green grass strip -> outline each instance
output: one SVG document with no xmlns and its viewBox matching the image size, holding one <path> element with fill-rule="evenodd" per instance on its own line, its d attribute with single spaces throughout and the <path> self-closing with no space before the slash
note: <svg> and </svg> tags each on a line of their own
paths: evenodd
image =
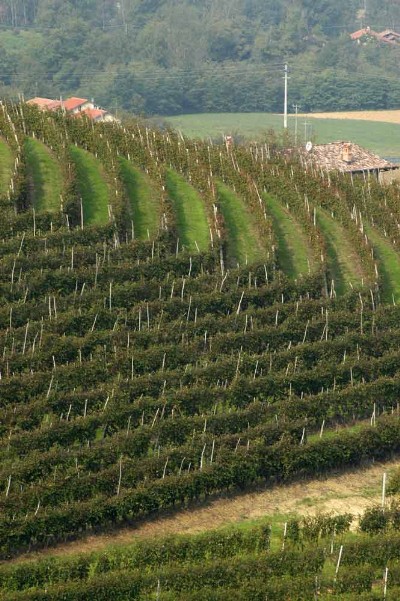
<svg viewBox="0 0 400 601">
<path fill-rule="evenodd" d="M 9 188 L 10 183 L 13 171 L 14 162 L 14 158 L 12 152 L 10 148 L 4 140 L 0 139 L 0 193 L 6 194 Z"/>
<path fill-rule="evenodd" d="M 381 299 L 385 302 L 398 302 L 400 299 L 400 259 L 399 255 L 388 240 L 371 227 L 367 227 L 366 232 L 373 246 L 374 251 L 374 255 L 378 263 L 378 269 L 380 277 L 382 283 L 381 288 Z"/>
<path fill-rule="evenodd" d="M 160 194 L 158 194 L 155 186 L 147 176 L 134 166 L 131 162 L 121 156 L 120 161 L 120 170 L 122 181 L 125 187 L 130 203 L 130 207 L 134 228 L 135 237 L 141 240 L 145 240 L 149 238 L 154 238 L 158 235 L 160 220 Z"/>
<path fill-rule="evenodd" d="M 166 180 L 167 190 L 174 209 L 176 224 L 180 247 L 183 247 L 190 252 L 196 251 L 205 252 L 208 250 L 210 243 L 210 237 L 209 228 L 205 206 L 201 197 L 190 184 L 189 184 L 178 174 L 174 171 L 168 169 Z"/>
<path fill-rule="evenodd" d="M 38 140 L 31 138 L 26 138 L 24 145 L 25 155 L 29 186 L 29 191 L 32 204 L 34 208 L 38 211 L 59 212 L 61 208 L 61 196 L 63 192 L 63 187 L 64 181 L 61 166 L 48 147 Z"/>
<path fill-rule="evenodd" d="M 75 165 L 79 190 L 83 203 L 83 217 L 84 225 L 101 225 L 106 224 L 109 220 L 108 208 L 109 200 L 109 188 L 104 178 L 102 166 L 99 160 L 92 154 L 78 147 L 72 146 L 70 150 L 71 157 Z"/>
<path fill-rule="evenodd" d="M 334 287 L 337 294 L 341 295 L 349 291 L 350 284 L 357 288 L 362 284 L 363 273 L 360 258 L 348 238 L 345 229 L 333 218 L 324 210 L 318 209 L 316 214 L 317 216 L 317 223 L 324 237 L 327 251 L 327 263 L 330 276 L 334 281 Z"/>
<path fill-rule="evenodd" d="M 246 207 L 241 198 L 238 197 L 235 192 L 220 182 L 217 186 L 219 205 L 224 220 L 227 233 L 227 260 L 229 266 L 236 267 L 237 263 L 241 265 L 264 261 L 267 255 L 266 247 L 262 245 L 257 227 L 256 219 L 253 215 Z"/>
<path fill-rule="evenodd" d="M 280 267 L 289 278 L 295 279 L 312 271 L 315 267 L 315 259 L 311 248 L 308 243 L 307 238 L 302 228 L 285 208 L 276 199 L 269 195 L 263 194 L 267 209 L 272 219 L 274 232 L 277 243 L 277 258 Z"/>
</svg>

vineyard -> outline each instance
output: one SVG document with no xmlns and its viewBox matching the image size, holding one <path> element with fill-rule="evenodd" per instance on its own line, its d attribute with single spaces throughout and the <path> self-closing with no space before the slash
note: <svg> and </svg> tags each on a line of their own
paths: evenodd
<svg viewBox="0 0 400 601">
<path fill-rule="evenodd" d="M 398 520 L 395 510 L 385 514 L 388 525 L 353 542 L 352 564 L 346 552 L 340 572 L 333 575 L 348 521 L 332 520 L 312 541 L 293 524 L 287 547 L 274 546 L 267 523 L 248 531 L 227 530 L 191 538 L 138 543 L 117 553 L 16 564 L 19 555 L 190 507 L 218 495 L 314 477 L 394 457 L 400 453 L 400 306 L 400 187 L 382 187 L 374 180 L 326 173 L 289 160 L 266 144 L 229 147 L 187 139 L 176 132 L 152 130 L 144 124 L 97 124 L 21 105 L 0 105 L 0 281 L 2 301 L 0 307 L 0 599 L 110 599 L 152 599 L 306 599 L 317 598 L 382 599 L 382 587 L 375 587 L 381 568 L 388 568 L 387 599 L 397 599 L 400 588 Z M 319 544 L 335 533 L 334 543 Z M 373 545 L 383 552 L 371 557 Z"/>
</svg>

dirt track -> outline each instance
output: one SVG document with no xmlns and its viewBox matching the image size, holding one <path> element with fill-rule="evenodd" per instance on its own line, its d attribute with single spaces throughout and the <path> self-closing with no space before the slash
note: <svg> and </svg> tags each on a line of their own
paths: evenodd
<svg viewBox="0 0 400 601">
<path fill-rule="evenodd" d="M 381 122 L 386 122 L 400 124 L 400 110 L 385 110 L 383 111 L 361 111 L 339 112 L 315 113 L 299 114 L 299 117 L 322 119 L 340 119 L 363 120 Z"/>
<path fill-rule="evenodd" d="M 109 545 L 121 545 L 130 543 L 136 538 L 140 538 L 175 534 L 196 533 L 217 528 L 222 526 L 276 514 L 288 514 L 311 515 L 317 512 L 350 513 L 356 516 L 364 511 L 367 507 L 380 501 L 383 473 L 400 467 L 400 460 L 383 464 L 378 464 L 352 472 L 329 477 L 325 479 L 294 483 L 284 486 L 277 486 L 263 491 L 259 491 L 212 500 L 204 505 L 160 517 L 156 520 L 140 523 L 135 527 L 130 527 L 110 533 L 93 536 L 21 557 L 14 561 L 33 559 L 43 556 L 91 552 L 100 551 Z"/>
</svg>

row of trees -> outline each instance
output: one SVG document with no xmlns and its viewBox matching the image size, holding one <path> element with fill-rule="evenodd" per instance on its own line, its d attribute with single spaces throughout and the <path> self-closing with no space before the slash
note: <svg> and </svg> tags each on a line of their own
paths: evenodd
<svg viewBox="0 0 400 601">
<path fill-rule="evenodd" d="M 280 73 L 272 73 L 276 64 L 288 59 L 293 69 L 291 84 L 293 101 L 301 102 L 303 111 L 395 107 L 398 96 L 397 71 L 399 48 L 379 45 L 356 46 L 347 34 L 362 25 L 357 16 L 358 2 L 336 2 L 334 8 L 326 1 L 292 3 L 282 0 L 269 7 L 259 0 L 183 2 L 178 5 L 171 0 L 160 2 L 129 0 L 88 0 L 84 2 L 37 0 L 5 0 L 0 3 L 0 25 L 6 29 L 0 54 L 2 66 L 0 77 L 2 95 L 57 96 L 74 93 L 94 98 L 111 109 L 161 115 L 196 112 L 260 111 L 273 112 L 282 110 L 282 82 Z M 371 25 L 379 29 L 395 25 L 400 16 L 399 7 L 389 0 L 371 2 L 368 11 Z M 386 72 L 387 83 L 381 84 L 381 73 Z"/>
</svg>

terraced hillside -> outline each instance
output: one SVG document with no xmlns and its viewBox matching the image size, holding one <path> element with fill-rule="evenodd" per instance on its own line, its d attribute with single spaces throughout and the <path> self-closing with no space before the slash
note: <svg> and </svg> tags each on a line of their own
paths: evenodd
<svg viewBox="0 0 400 601">
<path fill-rule="evenodd" d="M 216 496 L 318 476 L 394 457 L 400 452 L 399 394 L 400 390 L 400 333 L 395 270 L 399 245 L 399 189 L 315 172 L 258 146 L 227 148 L 187 140 L 171 132 L 151 131 L 139 123 L 124 127 L 40 113 L 29 107 L 2 106 L 0 123 L 5 151 L 15 161 L 10 182 L 0 191 L 0 287 L 0 408 L 0 556 L 6 573 L 21 554 L 157 517 L 166 511 L 176 512 Z M 239 545 L 228 551 L 217 535 L 206 542 L 171 543 L 174 551 L 160 563 L 157 579 L 150 575 L 159 558 L 152 542 L 121 557 L 90 558 L 43 569 L 52 579 L 26 569 L 5 577 L 0 568 L 0 599 L 152 599 L 266 599 L 309 594 L 324 565 L 319 548 L 304 556 L 293 547 L 284 566 L 268 550 L 268 528 L 247 536 L 229 535 Z M 37 176 L 44 184 L 56 180 L 60 206 L 36 201 L 29 184 Z M 185 567 L 185 553 L 199 544 L 197 568 Z M 234 592 L 245 573 L 253 574 L 250 591 Z M 323 594 L 347 594 L 352 589 L 326 586 Z M 32 147 L 44 158 L 32 160 Z"/>
</svg>

